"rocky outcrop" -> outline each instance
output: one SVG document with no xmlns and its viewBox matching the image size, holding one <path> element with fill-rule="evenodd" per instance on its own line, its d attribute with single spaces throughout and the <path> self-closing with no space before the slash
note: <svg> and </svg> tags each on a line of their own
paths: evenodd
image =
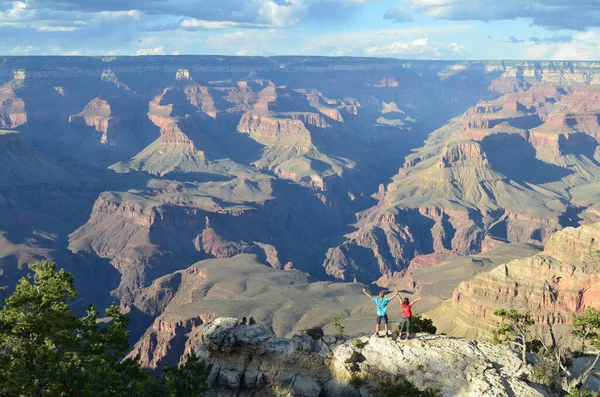
<svg viewBox="0 0 600 397">
<path fill-rule="evenodd" d="M 212 366 L 207 382 L 209 387 L 208 396 L 249 396 L 253 395 L 272 396 L 288 395 L 309 397 L 316 396 L 375 396 L 381 386 L 407 380 L 422 389 L 430 389 L 440 396 L 505 396 L 540 397 L 547 394 L 528 385 L 524 380 L 530 372 L 530 368 L 521 366 L 519 358 L 511 351 L 486 343 L 435 335 L 419 335 L 411 340 L 405 341 L 363 336 L 354 339 L 338 335 L 327 335 L 317 341 L 307 335 L 294 335 L 291 339 L 274 338 L 270 331 L 260 325 L 244 325 L 234 318 L 218 318 L 205 326 L 201 345 L 196 354 Z"/>
<path fill-rule="evenodd" d="M 573 228 L 566 228 L 552 235 L 548 240 L 543 252 L 528 258 L 515 260 L 499 266 L 488 273 L 479 274 L 472 280 L 464 282 L 457 288 L 453 295 L 453 304 L 463 310 L 485 318 L 493 319 L 493 310 L 500 308 L 512 308 L 522 311 L 530 311 L 538 322 L 563 323 L 572 321 L 572 314 L 584 312 L 587 307 L 600 308 L 600 223 Z"/>
<path fill-rule="evenodd" d="M 27 122 L 27 114 L 25 110 L 25 104 L 23 100 L 15 95 L 14 89 L 0 86 L 0 129 L 12 129 L 24 124 Z"/>
<path fill-rule="evenodd" d="M 303 112 L 293 112 L 288 114 L 284 114 L 285 116 L 289 116 L 290 118 L 300 120 L 307 125 L 318 127 L 323 129 L 327 129 L 331 128 L 331 126 L 322 115 L 317 113 Z"/>
<path fill-rule="evenodd" d="M 175 76 L 176 80 L 191 80 L 191 78 L 190 73 L 188 69 L 178 69 Z"/>
<path fill-rule="evenodd" d="M 215 105 L 214 100 L 207 87 L 196 85 L 189 85 L 182 90 L 189 100 L 191 104 L 213 118 L 216 118 L 217 112 Z"/>
<path fill-rule="evenodd" d="M 173 91 L 166 87 L 163 92 L 152 100 L 149 104 L 148 118 L 160 129 L 161 136 L 127 162 L 120 162 L 110 167 L 119 172 L 127 172 L 132 169 L 138 171 L 143 171 L 160 176 L 170 173 L 199 172 L 206 170 L 207 162 L 205 151 L 199 150 L 184 129 L 194 130 L 196 127 L 193 121 L 186 117 L 182 119 L 173 113 L 174 103 L 162 104 L 163 98 Z M 208 112 L 212 112 L 213 108 L 209 106 Z M 201 102 L 195 104 L 202 107 Z M 193 96 L 191 100 L 195 100 Z"/>
<path fill-rule="evenodd" d="M 246 133 L 260 143 L 270 146 L 277 146 L 285 149 L 294 147 L 301 151 L 307 152 L 312 144 L 310 133 L 301 120 L 293 119 L 277 118 L 249 113 L 245 113 L 240 120 L 238 127 L 239 132 Z"/>
<path fill-rule="evenodd" d="M 111 107 L 107 101 L 98 97 L 89 102 L 79 114 L 69 117 L 69 122 L 73 124 L 81 123 L 93 128 L 102 134 L 100 142 L 103 144 L 108 144 L 108 135 L 109 127 L 114 127 L 119 121 L 111 117 Z"/>
</svg>

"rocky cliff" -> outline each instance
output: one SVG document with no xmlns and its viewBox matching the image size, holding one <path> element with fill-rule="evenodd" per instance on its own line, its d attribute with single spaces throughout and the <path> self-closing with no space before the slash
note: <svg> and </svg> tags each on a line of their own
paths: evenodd
<svg viewBox="0 0 600 397">
<path fill-rule="evenodd" d="M 25 106 L 24 101 L 16 96 L 14 90 L 8 87 L 0 87 L 0 129 L 12 129 L 24 124 L 27 122 L 27 114 L 25 110 Z"/>
<path fill-rule="evenodd" d="M 502 75 L 489 87 L 500 97 L 479 103 L 431 134 L 424 146 L 407 157 L 403 166 L 390 184 L 382 187 L 376 195 L 377 205 L 357 215 L 357 231 L 349 234 L 341 245 L 330 249 L 323 264 L 330 275 L 346 280 L 359 279 L 365 281 L 401 272 L 415 256 L 447 251 L 462 255 L 480 252 L 486 236 L 542 246 L 552 233 L 566 226 L 576 225 L 577 214 L 593 206 L 596 198 L 589 189 L 582 189 L 576 204 L 565 199 L 573 188 L 588 186 L 600 179 L 599 146 L 599 116 L 597 78 L 586 76 L 582 70 L 547 69 L 533 64 L 506 65 Z M 398 107 L 384 102 L 383 111 L 400 113 Z M 520 82 L 509 90 L 505 84 Z"/>
<path fill-rule="evenodd" d="M 565 228 L 550 237 L 543 251 L 535 256 L 511 261 L 501 265 L 487 273 L 481 273 L 471 280 L 462 283 L 453 294 L 452 303 L 460 309 L 484 318 L 494 320 L 493 311 L 498 308 L 514 308 L 521 311 L 531 311 L 536 321 L 555 323 L 568 323 L 572 321 L 572 314 L 584 312 L 588 307 L 600 308 L 600 223 L 573 228 Z"/>
<path fill-rule="evenodd" d="M 288 395 L 299 396 L 376 396 L 378 388 L 408 380 L 421 389 L 430 389 L 440 396 L 540 396 L 550 395 L 541 387 L 528 384 L 525 380 L 531 369 L 522 367 L 517 356 L 508 350 L 486 343 L 435 335 L 418 335 L 409 341 L 365 336 L 354 338 L 336 335 L 327 335 L 317 340 L 305 334 L 295 335 L 290 339 L 275 338 L 268 330 L 260 325 L 244 325 L 234 318 L 218 318 L 205 326 L 201 345 L 196 354 L 213 366 L 208 381 L 210 396 Z"/>
<path fill-rule="evenodd" d="M 69 123 L 85 125 L 86 126 L 91 127 L 97 132 L 101 134 L 100 143 L 103 144 L 112 144 L 109 140 L 109 128 L 112 129 L 118 126 L 120 120 L 111 117 L 111 109 L 110 105 L 107 101 L 100 98 L 95 98 L 87 104 L 81 112 L 75 115 L 69 117 Z"/>
</svg>

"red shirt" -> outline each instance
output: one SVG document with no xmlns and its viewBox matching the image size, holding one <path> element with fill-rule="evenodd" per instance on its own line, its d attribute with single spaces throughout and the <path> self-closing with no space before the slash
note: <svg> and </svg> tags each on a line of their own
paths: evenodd
<svg viewBox="0 0 600 397">
<path fill-rule="evenodd" d="M 402 312 L 402 316 L 405 317 L 410 317 L 412 316 L 412 312 L 411 310 L 412 304 L 407 305 L 403 304 L 401 304 Z"/>
</svg>

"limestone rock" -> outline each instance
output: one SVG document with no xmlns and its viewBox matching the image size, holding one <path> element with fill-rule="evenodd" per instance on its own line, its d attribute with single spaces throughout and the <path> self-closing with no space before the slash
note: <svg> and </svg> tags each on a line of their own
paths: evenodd
<svg viewBox="0 0 600 397">
<path fill-rule="evenodd" d="M 232 342 L 234 335 L 244 331 L 248 326 L 238 324 L 235 318 L 221 318 L 206 326 L 205 342 L 196 353 L 214 367 L 208 383 L 211 387 L 208 396 L 226 395 L 249 396 L 253 395 L 272 396 L 374 396 L 382 385 L 407 379 L 421 389 L 430 388 L 441 396 L 481 396 L 506 397 L 510 396 L 537 397 L 549 395 L 528 385 L 523 379 L 532 372 L 530 367 L 522 367 L 519 356 L 501 346 L 438 335 L 421 334 L 407 342 L 370 336 L 360 338 L 365 344 L 360 349 L 355 347 L 352 339 L 342 336 L 335 337 L 327 336 L 318 342 L 308 341 L 311 337 L 297 335 L 290 339 L 277 338 L 267 339 L 268 331 L 254 331 L 246 343 Z M 333 354 L 325 358 L 316 351 L 319 344 L 327 345 Z M 249 344 L 253 346 L 252 353 L 248 348 Z"/>
</svg>

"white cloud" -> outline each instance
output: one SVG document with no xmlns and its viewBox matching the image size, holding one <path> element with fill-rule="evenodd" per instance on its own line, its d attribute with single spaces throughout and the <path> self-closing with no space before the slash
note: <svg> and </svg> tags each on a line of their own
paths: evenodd
<svg viewBox="0 0 600 397">
<path fill-rule="evenodd" d="M 334 56 L 363 56 L 367 55 L 388 56 L 393 56 L 393 52 L 389 51 L 382 50 L 388 46 L 390 50 L 396 42 L 398 47 L 402 47 L 402 43 L 408 43 L 425 38 L 431 40 L 437 37 L 443 38 L 452 34 L 465 32 L 473 28 L 475 25 L 467 24 L 456 25 L 451 23 L 450 25 L 436 26 L 430 27 L 418 26 L 403 28 L 335 33 L 322 36 L 318 38 L 305 40 L 302 44 L 300 52 L 304 54 L 318 54 Z M 450 52 L 458 52 L 449 47 Z M 459 47 L 457 43 L 455 47 L 458 51 Z"/>
<path fill-rule="evenodd" d="M 83 54 L 78 50 L 72 50 L 74 51 L 69 51 L 61 53 L 61 55 L 66 56 L 79 56 Z"/>
<path fill-rule="evenodd" d="M 43 26 L 35 26 L 36 30 L 43 32 L 71 32 L 77 30 L 77 28 L 73 26 L 47 26 L 41 25 Z"/>
<path fill-rule="evenodd" d="M 365 48 L 364 52 L 368 55 L 373 56 L 415 56 L 421 58 L 438 58 L 443 56 L 449 52 L 459 53 L 463 48 L 463 46 L 453 43 L 446 45 L 431 41 L 427 38 L 422 38 L 409 41 L 396 41 L 392 43 L 384 45 Z"/>
<path fill-rule="evenodd" d="M 144 49 L 138 49 L 134 55 L 140 56 L 151 55 L 164 55 L 165 53 L 164 46 L 157 46 L 159 47 Z"/>
<path fill-rule="evenodd" d="M 264 30 L 249 29 L 228 33 L 214 34 L 204 39 L 202 43 L 204 48 L 211 52 L 230 54 L 257 55 L 269 56 L 274 53 L 286 55 L 294 50 L 288 46 L 289 34 L 288 30 L 278 29 L 262 29 Z"/>
<path fill-rule="evenodd" d="M 386 19 L 391 20 L 397 23 L 408 22 L 415 20 L 404 8 L 400 7 L 395 7 L 397 8 L 389 9 L 384 13 L 383 18 Z"/>
<path fill-rule="evenodd" d="M 494 20 L 510 20 L 520 18 L 528 18 L 532 24 L 552 29 L 563 29 L 582 30 L 588 27 L 600 26 L 600 8 L 596 0 L 464 0 L 405 0 L 403 1 L 417 12 L 436 19 L 493 21 Z"/>
<path fill-rule="evenodd" d="M 11 49 L 9 53 L 16 54 L 28 54 L 39 50 L 39 47 L 36 47 L 31 45 L 28 45 L 24 46 L 17 46 Z"/>
<path fill-rule="evenodd" d="M 114 19 L 132 18 L 140 21 L 141 16 L 141 12 L 138 10 L 128 10 L 126 11 L 102 11 L 94 14 L 95 18 Z"/>
<path fill-rule="evenodd" d="M 568 60 L 598 60 L 598 54 L 600 54 L 600 30 L 593 29 L 586 32 L 574 34 L 570 42 L 554 43 L 543 43 L 527 42 L 526 57 L 530 59 Z"/>
<path fill-rule="evenodd" d="M 192 30 L 200 29 L 205 30 L 217 30 L 221 29 L 244 28 L 264 28 L 273 27 L 273 25 L 257 24 L 242 23 L 238 22 L 222 21 L 214 21 L 200 20 L 192 18 L 188 18 L 181 21 L 180 26 L 185 29 Z"/>
</svg>

